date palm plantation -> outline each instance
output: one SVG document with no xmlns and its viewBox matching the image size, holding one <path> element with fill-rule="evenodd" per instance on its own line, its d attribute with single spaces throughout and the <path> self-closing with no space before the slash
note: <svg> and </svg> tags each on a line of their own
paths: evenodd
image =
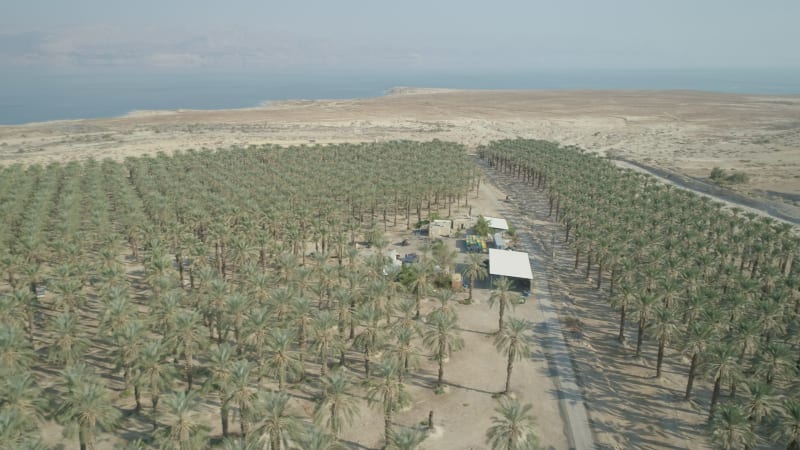
<svg viewBox="0 0 800 450">
<path fill-rule="evenodd" d="M 467 209 L 480 178 L 480 169 L 466 158 L 466 148 L 449 142 L 399 142 L 282 147 L 268 145 L 220 150 L 194 150 L 136 158 L 0 167 L 0 376 L 0 447 L 34 447 L 43 443 L 40 421 L 47 422 L 81 448 L 139 440 L 146 446 L 209 448 L 216 445 L 273 448 L 302 445 L 331 446 L 351 426 L 352 406 L 372 404 L 383 414 L 383 443 L 399 446 L 404 424 L 395 423 L 407 393 L 404 386 L 415 382 L 415 356 L 432 356 L 439 367 L 437 385 L 443 385 L 445 360 L 465 353 L 452 303 L 436 287 L 437 269 L 451 264 L 451 254 L 430 251 L 405 275 L 385 270 L 383 231 Z M 494 170 L 525 183 L 547 199 L 547 212 L 574 253 L 569 264 L 603 300 L 619 310 L 619 336 L 636 335 L 636 348 L 619 347 L 619 358 L 655 353 L 663 361 L 684 354 L 685 397 L 709 413 L 709 433 L 722 446 L 764 441 L 795 449 L 800 441 L 796 392 L 800 354 L 800 266 L 796 262 L 800 242 L 793 228 L 747 212 L 725 209 L 708 199 L 662 185 L 641 174 L 619 169 L 609 160 L 548 142 L 514 139 L 479 147 L 478 152 Z M 490 441 L 494 448 L 523 448 L 530 443 L 530 410 L 509 400 L 499 408 Z M 525 353 L 506 335 L 514 320 L 504 317 L 515 295 L 500 281 L 492 296 L 498 307 L 497 337 L 509 383 L 515 360 Z M 346 369 L 352 378 L 351 391 L 328 380 Z M 476 268 L 465 273 L 471 285 L 484 273 Z M 416 436 L 404 436 L 403 446 L 416 446 Z M 662 374 L 661 362 L 652 361 L 654 375 Z M 398 166 L 412 179 L 398 181 Z M 318 399 L 316 424 L 310 399 Z"/>
<path fill-rule="evenodd" d="M 762 440 L 795 449 L 797 445 L 794 411 L 785 400 L 796 396 L 800 342 L 797 338 L 800 310 L 799 269 L 796 260 L 800 238 L 792 226 L 735 208 L 727 209 L 707 198 L 657 182 L 647 175 L 617 167 L 612 161 L 573 147 L 542 141 L 517 139 L 494 142 L 477 151 L 493 170 L 526 185 L 547 200 L 546 214 L 556 222 L 563 239 L 574 251 L 574 262 L 569 267 L 591 282 L 590 287 L 619 311 L 619 340 L 624 343 L 627 329 L 635 329 L 636 343 L 634 349 L 620 348 L 619 358 L 644 357 L 650 345 L 656 352 L 656 360 L 652 362 L 656 377 L 662 376 L 662 362 L 675 351 L 685 356 L 685 400 L 700 404 L 708 413 L 711 442 L 721 448 L 744 448 Z M 696 386 L 701 383 L 709 394 L 699 399 Z"/>
<path fill-rule="evenodd" d="M 419 278 L 416 291 L 407 291 L 381 254 L 356 248 L 360 242 L 369 242 L 379 250 L 388 245 L 383 231 L 466 209 L 465 195 L 474 196 L 480 170 L 468 160 L 462 145 L 436 141 L 284 147 L 265 145 L 214 151 L 205 149 L 124 159 L 0 167 L 0 325 L 0 448 L 36 448 L 59 437 L 41 435 L 41 424 L 50 423 L 83 450 L 103 446 L 155 448 L 341 448 L 340 433 L 353 425 L 359 412 L 376 402 L 386 417 L 385 439 L 409 449 L 425 437 L 392 428 L 392 416 L 407 399 L 402 377 L 413 377 L 422 340 L 414 316 L 433 286 L 433 258 Z M 415 175 L 409 182 L 397 183 L 397 166 Z M 299 407 L 308 398 L 317 398 L 317 408 Z M 441 261 L 451 263 L 452 254 L 437 254 Z"/>
</svg>

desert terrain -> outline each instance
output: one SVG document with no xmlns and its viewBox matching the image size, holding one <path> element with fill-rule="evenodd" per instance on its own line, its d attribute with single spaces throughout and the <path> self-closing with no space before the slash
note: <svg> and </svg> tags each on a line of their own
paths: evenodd
<svg viewBox="0 0 800 450">
<path fill-rule="evenodd" d="M 209 111 L 139 111 L 120 118 L 47 122 L 16 126 L 0 126 L 0 164 L 63 161 L 92 157 L 121 159 L 140 154 L 268 143 L 299 144 L 407 139 L 456 141 L 472 147 L 502 138 L 520 137 L 550 140 L 675 171 L 694 177 L 707 178 L 714 167 L 747 173 L 749 181 L 736 189 L 764 195 L 770 191 L 786 194 L 784 201 L 795 202 L 800 191 L 800 96 L 741 95 L 685 91 L 472 91 L 398 88 L 383 97 L 347 100 L 300 100 L 271 103 L 259 108 Z"/>
</svg>

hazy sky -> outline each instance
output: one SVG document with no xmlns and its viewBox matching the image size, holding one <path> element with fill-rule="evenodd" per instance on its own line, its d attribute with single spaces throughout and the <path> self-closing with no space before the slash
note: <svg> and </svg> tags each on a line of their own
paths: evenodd
<svg viewBox="0 0 800 450">
<path fill-rule="evenodd" d="M 152 70 L 310 70 L 507 72 L 549 69 L 667 69 L 736 67 L 800 68 L 800 0 L 532 0 L 522 1 L 422 0 L 325 0 L 315 1 L 227 0 L 223 1 L 189 0 L 0 0 L 0 66 L 41 66 L 58 70 L 89 70 L 112 68 Z"/>
</svg>

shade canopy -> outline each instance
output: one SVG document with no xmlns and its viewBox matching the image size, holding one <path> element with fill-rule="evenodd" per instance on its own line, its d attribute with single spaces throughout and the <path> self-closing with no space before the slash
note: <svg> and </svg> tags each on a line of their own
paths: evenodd
<svg viewBox="0 0 800 450">
<path fill-rule="evenodd" d="M 508 224 L 506 220 L 501 218 L 496 218 L 485 216 L 484 215 L 484 219 L 488 222 L 489 227 L 493 229 L 508 230 L 509 228 Z"/>
<path fill-rule="evenodd" d="M 528 254 L 524 252 L 508 251 L 510 250 L 489 249 L 489 272 L 491 275 L 504 276 L 514 278 L 518 278 L 531 280 L 533 277 Z"/>
</svg>

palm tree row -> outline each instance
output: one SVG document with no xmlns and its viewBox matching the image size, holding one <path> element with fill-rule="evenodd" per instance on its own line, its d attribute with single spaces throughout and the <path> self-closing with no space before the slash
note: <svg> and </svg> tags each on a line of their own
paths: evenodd
<svg viewBox="0 0 800 450">
<path fill-rule="evenodd" d="M 633 318 L 636 329 L 635 356 L 641 357 L 646 340 L 653 340 L 656 346 L 655 377 L 662 377 L 663 359 L 671 352 L 682 352 L 688 359 L 685 399 L 690 401 L 697 376 L 701 376 L 712 385 L 709 414 L 714 442 L 727 449 L 751 445 L 755 439 L 770 439 L 794 449 L 800 442 L 793 400 L 799 392 L 798 369 L 800 362 L 800 296 L 799 269 L 793 264 L 800 242 L 791 226 L 735 208 L 727 209 L 705 197 L 656 182 L 652 177 L 616 167 L 611 161 L 572 147 L 561 147 L 554 143 L 519 139 L 497 142 L 478 150 L 496 170 L 518 178 L 549 199 L 549 214 L 559 225 L 567 242 L 575 251 L 574 265 L 599 290 L 607 280 L 607 299 L 619 312 L 619 340 L 625 341 L 628 322 Z M 723 443 L 721 428 L 735 422 L 740 428 L 733 443 Z M 722 407 L 724 387 L 728 393 Z"/>
</svg>

